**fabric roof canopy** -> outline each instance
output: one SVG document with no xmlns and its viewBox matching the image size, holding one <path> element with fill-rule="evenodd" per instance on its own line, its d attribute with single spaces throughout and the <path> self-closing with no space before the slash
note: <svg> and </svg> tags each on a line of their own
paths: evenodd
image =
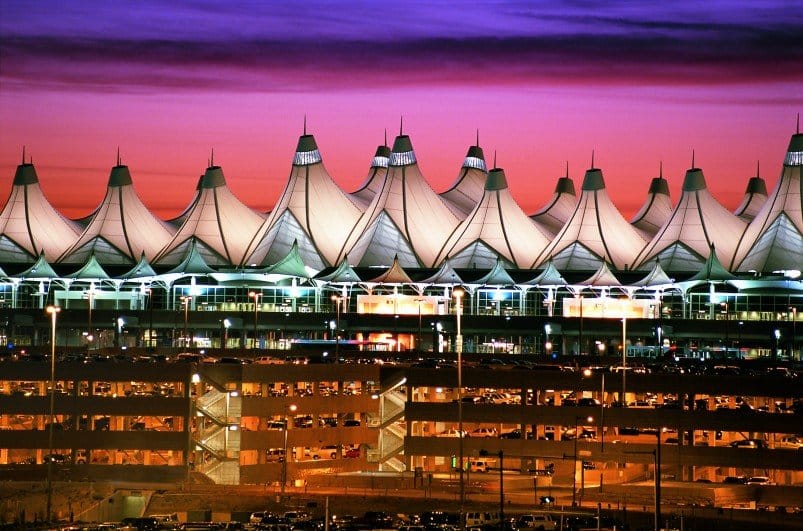
<svg viewBox="0 0 803 531">
<path fill-rule="evenodd" d="M 74 223 L 66 219 L 49 203 L 41 189 L 34 165 L 24 162 L 17 167 L 10 195 L 0 215 L 0 263 L 30 263 L 43 252 L 47 260 L 55 261 L 78 237 L 79 229 Z"/>
<path fill-rule="evenodd" d="M 483 197 L 487 173 L 487 169 L 482 148 L 477 144 L 469 148 L 457 178 L 449 189 L 441 193 L 440 197 L 444 199 L 446 204 L 458 219 L 463 219 L 473 210 L 475 206 Z"/>
<path fill-rule="evenodd" d="M 478 267 L 491 267 L 500 258 L 515 268 L 526 268 L 535 261 L 539 254 L 550 242 L 550 238 L 546 230 L 530 219 L 515 202 L 511 195 L 503 169 L 494 167 L 487 175 L 483 196 L 471 212 L 455 229 L 444 245 L 435 263 L 439 263 L 449 255 L 453 265 L 461 268 Z"/>
<path fill-rule="evenodd" d="M 541 254 L 531 267 L 535 267 L 551 258 L 558 268 L 564 270 L 597 270 L 602 262 L 608 262 L 618 269 L 626 269 L 634 263 L 636 256 L 646 243 L 636 229 L 625 220 L 616 208 L 607 193 L 601 169 L 592 168 L 586 171 L 581 194 L 571 217 L 552 242 Z"/>
<path fill-rule="evenodd" d="M 386 145 L 379 145 L 377 149 L 370 166 L 368 174 L 360 187 L 354 192 L 350 194 L 356 204 L 360 205 L 363 210 L 368 206 L 381 188 L 384 179 L 386 175 L 389 162 L 390 152 L 390 148 Z"/>
<path fill-rule="evenodd" d="M 648 193 L 646 200 L 640 209 L 631 220 L 630 223 L 640 231 L 647 241 L 652 238 L 670 217 L 672 212 L 672 207 L 667 180 L 662 177 L 653 178 Z"/>
<path fill-rule="evenodd" d="M 274 262 L 287 255 L 295 241 L 298 245 L 300 254 L 305 263 L 319 271 L 336 263 L 343 243 L 361 215 L 361 211 L 333 180 L 325 168 L 314 136 L 305 134 L 299 138 L 288 183 L 274 208 L 254 236 L 249 246 L 244 263 L 262 265 Z"/>
<path fill-rule="evenodd" d="M 756 176 L 749 179 L 743 199 L 734 212 L 739 218 L 749 223 L 757 214 L 767 199 L 767 190 L 765 181 L 760 177 Z"/>
<path fill-rule="evenodd" d="M 64 263 L 83 263 L 90 255 L 101 256 L 104 264 L 132 264 L 143 252 L 147 258 L 154 258 L 170 240 L 173 234 L 167 223 L 163 222 L 153 215 L 142 202 L 135 191 L 128 167 L 120 164 L 118 158 L 118 163 L 111 171 L 105 196 L 83 232 L 78 239 L 58 260 Z"/>
<path fill-rule="evenodd" d="M 643 267 L 648 263 L 658 258 L 667 270 L 691 272 L 698 271 L 705 260 L 711 246 L 715 244 L 719 260 L 727 264 L 731 260 L 740 236 L 744 230 L 746 224 L 718 203 L 708 190 L 702 170 L 697 167 L 687 170 L 683 185 L 681 198 L 669 218 L 652 240 L 639 255 L 637 262 L 638 267 Z"/>
<path fill-rule="evenodd" d="M 529 217 L 548 229 L 553 236 L 557 234 L 563 227 L 572 215 L 577 205 L 577 199 L 575 191 L 574 183 L 568 175 L 568 166 L 566 176 L 559 178 L 556 185 L 554 193 L 547 204 Z"/>
<path fill-rule="evenodd" d="M 803 180 L 800 173 L 803 168 L 803 134 L 797 133 L 790 140 L 781 175 L 772 192 L 756 216 L 750 223 L 742 237 L 730 268 L 735 271 L 750 271 L 769 272 L 781 270 L 803 270 Z"/>
<path fill-rule="evenodd" d="M 425 180 L 418 167 L 411 141 L 407 135 L 400 135 L 395 140 L 389 163 L 388 172 L 381 188 L 352 231 L 343 248 L 341 256 L 348 254 L 350 261 L 357 265 L 390 265 L 395 255 L 403 267 L 434 267 L 437 254 L 448 236 L 457 224 L 457 219 Z"/>
<path fill-rule="evenodd" d="M 199 196 L 180 228 L 172 239 L 153 261 L 157 264 L 170 265 L 180 264 L 187 255 L 191 247 L 197 243 L 197 251 L 203 254 L 206 262 L 213 265 L 223 265 L 240 264 L 244 257 L 249 241 L 263 221 L 262 217 L 238 200 L 227 186 L 222 170 L 218 165 L 208 167 L 200 184 Z"/>
</svg>

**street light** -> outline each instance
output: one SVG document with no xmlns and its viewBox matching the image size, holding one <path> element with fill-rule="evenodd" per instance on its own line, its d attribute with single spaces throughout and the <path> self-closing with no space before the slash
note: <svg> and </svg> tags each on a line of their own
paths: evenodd
<svg viewBox="0 0 803 531">
<path fill-rule="evenodd" d="M 193 297 L 189 296 L 181 296 L 180 299 L 184 306 L 184 322 L 183 339 L 185 343 L 185 346 L 189 348 L 190 342 L 188 339 L 188 314 L 190 303 Z"/>
<path fill-rule="evenodd" d="M 47 492 L 46 515 L 47 521 L 51 521 L 52 499 L 53 490 L 52 485 L 53 445 L 54 429 L 54 411 L 55 389 L 55 358 L 56 336 L 56 328 L 57 316 L 62 308 L 51 305 L 46 308 L 46 312 L 51 315 L 51 353 L 50 388 L 49 416 L 48 439 L 47 480 Z"/>
<path fill-rule="evenodd" d="M 254 319 L 253 330 L 254 340 L 253 348 L 256 349 L 257 347 L 258 321 L 259 300 L 262 294 L 251 290 L 248 294 L 249 297 L 254 299 Z"/>
<path fill-rule="evenodd" d="M 627 371 L 626 360 L 627 346 L 626 346 L 627 317 L 625 314 L 622 319 L 622 393 L 621 400 L 622 407 L 626 407 L 626 375 Z"/>
<path fill-rule="evenodd" d="M 417 298 L 413 301 L 418 304 L 418 333 L 416 339 L 416 350 L 422 351 L 421 346 L 422 338 L 421 340 L 422 332 L 422 303 L 427 301 L 422 298 Z"/>
<path fill-rule="evenodd" d="M 600 399 L 601 407 L 599 424 L 601 436 L 601 452 L 604 452 L 604 410 L 605 404 L 604 400 L 605 388 L 605 372 L 600 372 L 601 380 Z M 593 371 L 589 367 L 583 371 L 583 377 L 590 377 L 593 375 Z"/>
<path fill-rule="evenodd" d="M 577 505 L 576 500 L 577 489 L 576 488 L 578 452 L 577 443 L 579 436 L 579 421 L 584 420 L 588 423 L 594 422 L 592 416 L 585 417 L 577 416 L 575 418 L 574 447 L 574 453 L 573 457 L 574 461 L 573 477 L 572 490 L 572 505 L 573 507 Z"/>
<path fill-rule="evenodd" d="M 459 455 L 458 462 L 459 468 L 460 508 L 461 528 L 465 529 L 465 494 L 464 471 L 464 446 L 462 388 L 462 339 L 461 326 L 462 300 L 465 294 L 465 290 L 462 287 L 458 286 L 452 290 L 452 294 L 456 301 L 456 327 L 455 348 L 457 356 L 457 390 L 458 412 L 458 437 Z"/>
<path fill-rule="evenodd" d="M 281 490 L 281 498 L 284 499 L 287 477 L 288 447 L 289 416 L 286 412 L 293 413 L 297 410 L 297 406 L 294 404 L 290 404 L 286 409 L 284 417 L 284 443 L 283 450 L 284 454 L 283 459 L 282 473 Z"/>
<path fill-rule="evenodd" d="M 780 329 L 775 329 L 774 331 L 775 345 L 775 349 L 774 349 L 772 357 L 775 358 L 777 357 L 781 335 Z"/>
</svg>

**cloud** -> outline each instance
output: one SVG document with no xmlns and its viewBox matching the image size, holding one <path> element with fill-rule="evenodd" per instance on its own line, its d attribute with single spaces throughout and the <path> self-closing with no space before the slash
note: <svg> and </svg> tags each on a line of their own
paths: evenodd
<svg viewBox="0 0 803 531">
<path fill-rule="evenodd" d="M 423 37 L 376 41 L 335 38 L 304 38 L 297 40 L 269 38 L 201 39 L 197 38 L 141 39 L 137 38 L 11 35 L 0 41 L 0 61 L 4 64 L 0 77 L 8 89 L 46 89 L 109 92 L 158 92 L 176 90 L 253 91 L 257 92 L 342 90 L 413 86 L 537 86 L 558 83 L 620 85 L 712 85 L 761 82 L 797 82 L 803 80 L 803 32 L 794 24 L 760 28 L 734 23 L 714 24 L 621 19 L 600 16 L 583 19 L 583 24 L 598 24 L 607 31 L 565 34 L 486 37 Z M 576 16 L 538 15 L 542 17 L 576 21 Z"/>
</svg>

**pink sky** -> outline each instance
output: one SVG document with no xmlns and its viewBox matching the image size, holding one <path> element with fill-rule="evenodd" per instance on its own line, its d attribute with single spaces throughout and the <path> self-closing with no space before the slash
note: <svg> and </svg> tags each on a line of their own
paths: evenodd
<svg viewBox="0 0 803 531">
<path fill-rule="evenodd" d="M 42 186 L 50 201 L 69 218 L 89 214 L 102 198 L 118 145 L 144 203 L 162 218 L 176 214 L 190 201 L 198 176 L 204 171 L 212 147 L 234 194 L 254 209 L 267 210 L 276 201 L 286 181 L 305 113 L 309 132 L 315 135 L 328 171 L 342 188 L 352 192 L 365 177 L 372 154 L 387 127 L 390 143 L 398 131 L 400 114 L 404 116 L 405 132 L 411 136 L 422 171 L 436 191 L 444 191 L 455 179 L 467 148 L 478 132 L 490 167 L 495 150 L 499 167 L 505 168 L 513 195 L 526 213 L 532 213 L 548 199 L 566 161 L 578 189 L 594 149 L 596 166 L 602 168 L 611 197 L 626 217 L 638 209 L 661 160 L 675 201 L 679 196 L 683 175 L 690 164 L 692 148 L 714 195 L 731 210 L 738 204 L 748 178 L 754 175 L 757 159 L 770 189 L 775 183 L 795 121 L 794 106 L 777 104 L 773 99 L 791 87 L 773 86 L 730 88 L 725 95 L 721 88 L 523 87 L 446 87 L 319 93 L 257 93 L 96 94 L 88 99 L 84 93 L 43 91 L 33 94 L 10 92 L 2 94 L 0 142 L 0 195 L 7 197 L 23 144 L 34 159 Z"/>
</svg>

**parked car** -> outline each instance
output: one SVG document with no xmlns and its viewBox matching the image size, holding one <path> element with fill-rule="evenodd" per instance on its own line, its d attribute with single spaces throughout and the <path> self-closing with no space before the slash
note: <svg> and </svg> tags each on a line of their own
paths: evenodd
<svg viewBox="0 0 803 531">
<path fill-rule="evenodd" d="M 795 450 L 803 448 L 803 439 L 796 436 L 784 436 L 777 441 L 775 447 L 779 449 L 793 449 Z"/>
<path fill-rule="evenodd" d="M 497 430 L 492 427 L 481 427 L 472 431 L 470 435 L 471 437 L 488 438 L 493 438 L 497 437 Z"/>
<path fill-rule="evenodd" d="M 451 437 L 460 438 L 460 431 L 455 428 L 450 428 L 436 435 L 438 437 Z M 466 431 L 463 429 L 462 436 L 464 439 L 468 436 Z"/>
<path fill-rule="evenodd" d="M 748 485 L 772 485 L 776 484 L 768 477 L 764 476 L 753 476 L 748 479 L 746 483 Z"/>
</svg>

